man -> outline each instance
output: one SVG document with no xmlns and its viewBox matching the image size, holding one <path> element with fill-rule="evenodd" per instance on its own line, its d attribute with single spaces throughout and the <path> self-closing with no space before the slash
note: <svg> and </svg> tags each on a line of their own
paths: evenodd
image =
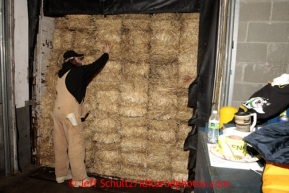
<svg viewBox="0 0 289 193">
<path fill-rule="evenodd" d="M 110 44 L 105 44 L 103 48 L 103 55 L 93 63 L 88 65 L 82 65 L 84 54 L 79 54 L 72 50 L 65 52 L 63 56 L 64 62 L 62 67 L 58 73 L 58 79 L 56 87 L 57 95 L 53 113 L 54 129 L 53 134 L 54 140 L 55 162 L 55 166 L 56 182 L 61 183 L 67 180 L 74 179 L 69 184 L 75 187 L 90 187 L 95 185 L 96 180 L 87 176 L 84 160 L 85 160 L 85 149 L 82 124 L 80 119 L 86 114 L 83 110 L 83 102 L 85 95 L 87 86 L 89 82 L 104 65 L 105 65 L 109 58 L 109 53 L 112 47 Z"/>
</svg>

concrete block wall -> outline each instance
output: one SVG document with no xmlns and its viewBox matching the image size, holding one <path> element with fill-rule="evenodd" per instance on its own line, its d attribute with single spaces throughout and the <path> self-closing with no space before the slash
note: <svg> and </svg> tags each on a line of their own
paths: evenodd
<svg viewBox="0 0 289 193">
<path fill-rule="evenodd" d="M 289 73 L 289 0 L 240 0 L 240 9 L 238 33 L 238 40 L 236 57 L 235 76 L 232 102 L 232 106 L 239 107 L 244 102 L 250 98 L 250 96 L 276 77 L 280 76 L 284 73 Z"/>
</svg>

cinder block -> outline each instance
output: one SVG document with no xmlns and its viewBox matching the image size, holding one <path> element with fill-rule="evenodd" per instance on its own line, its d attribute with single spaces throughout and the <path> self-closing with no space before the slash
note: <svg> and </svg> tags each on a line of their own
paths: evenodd
<svg viewBox="0 0 289 193">
<path fill-rule="evenodd" d="M 233 101 L 240 101 L 244 102 L 248 100 L 252 94 L 253 94 L 265 85 L 266 84 L 256 84 L 240 82 L 235 82 L 234 87 Z M 240 106 L 240 103 L 239 104 Z"/>
<path fill-rule="evenodd" d="M 245 42 L 247 37 L 247 28 L 248 22 L 244 21 L 240 21 L 239 23 L 238 30 L 238 42 Z"/>
<path fill-rule="evenodd" d="M 272 63 L 285 64 L 289 64 L 289 43 L 271 43 L 268 45 L 267 56 L 267 62 Z"/>
<path fill-rule="evenodd" d="M 241 63 L 236 63 L 235 68 L 234 77 L 234 81 L 239 82 L 243 81 L 243 64 Z"/>
<path fill-rule="evenodd" d="M 265 63 L 266 61 L 267 46 L 266 44 L 258 43 L 238 43 L 236 58 L 236 61 L 239 62 L 252 62 L 261 63 Z"/>
<path fill-rule="evenodd" d="M 288 23 L 289 19 L 289 1 L 287 0 L 288 1 L 280 2 L 273 2 L 272 17 L 272 21 L 287 21 Z"/>
<path fill-rule="evenodd" d="M 250 23 L 248 29 L 248 34 L 247 41 L 250 42 L 289 42 L 289 23 Z"/>
<path fill-rule="evenodd" d="M 284 65 L 272 64 L 247 64 L 245 68 L 244 69 L 244 82 L 259 83 L 267 84 L 269 80 L 271 82 L 274 78 L 280 76 L 285 71 L 285 67 Z"/>
<path fill-rule="evenodd" d="M 242 21 L 269 21 L 270 18 L 271 2 L 247 2 L 245 3 L 241 2 L 240 5 L 240 11 L 239 20 Z"/>
<path fill-rule="evenodd" d="M 238 109 L 239 109 L 240 105 L 244 102 L 242 101 L 232 101 L 232 104 L 229 106 L 232 106 Z"/>
</svg>

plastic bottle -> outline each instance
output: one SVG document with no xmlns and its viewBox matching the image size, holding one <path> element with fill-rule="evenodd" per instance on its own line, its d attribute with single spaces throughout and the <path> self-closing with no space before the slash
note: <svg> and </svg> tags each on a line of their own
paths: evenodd
<svg viewBox="0 0 289 193">
<path fill-rule="evenodd" d="M 209 119 L 208 128 L 208 142 L 213 144 L 217 143 L 218 137 L 219 137 L 220 121 L 219 117 L 218 112 L 217 110 L 213 110 L 213 111 Z"/>
</svg>

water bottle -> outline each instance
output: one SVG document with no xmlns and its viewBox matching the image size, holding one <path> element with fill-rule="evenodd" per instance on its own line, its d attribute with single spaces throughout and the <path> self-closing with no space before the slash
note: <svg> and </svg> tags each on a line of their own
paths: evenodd
<svg viewBox="0 0 289 193">
<path fill-rule="evenodd" d="M 208 128 L 208 142 L 213 144 L 217 143 L 218 137 L 219 137 L 220 121 L 219 117 L 218 112 L 217 110 L 213 110 L 213 111 L 209 119 Z"/>
</svg>

